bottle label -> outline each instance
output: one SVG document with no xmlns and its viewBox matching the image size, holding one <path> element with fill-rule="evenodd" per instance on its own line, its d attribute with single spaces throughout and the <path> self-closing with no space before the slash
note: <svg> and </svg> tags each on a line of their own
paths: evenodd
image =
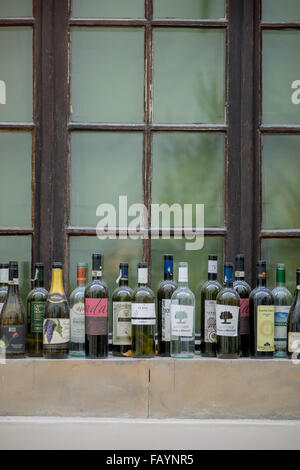
<svg viewBox="0 0 300 470">
<path fill-rule="evenodd" d="M 44 319 L 43 328 L 43 345 L 52 345 L 61 344 L 69 342 L 70 338 L 70 322 L 69 318 L 52 318 L 48 319 Z"/>
<path fill-rule="evenodd" d="M 270 305 L 259 305 L 257 308 L 257 351 L 262 352 L 269 352 L 274 351 L 274 315 L 275 307 Z"/>
<path fill-rule="evenodd" d="M 299 352 L 300 352 L 300 332 L 289 332 L 288 335 L 288 350 L 290 353 Z"/>
<path fill-rule="evenodd" d="M 71 341 L 75 343 L 85 343 L 85 311 L 83 302 L 76 302 L 72 307 L 70 313 L 70 325 L 71 329 L 70 333 L 71 337 Z"/>
<path fill-rule="evenodd" d="M 208 273 L 213 274 L 217 274 L 217 264 L 218 264 L 217 260 L 208 260 Z"/>
<path fill-rule="evenodd" d="M 48 294 L 47 300 L 51 303 L 60 303 L 66 301 L 66 297 L 65 294 L 62 294 L 58 292 L 53 292 L 55 293 Z"/>
<path fill-rule="evenodd" d="M 88 335 L 108 335 L 108 298 L 95 298 L 97 299 L 89 298 L 85 298 L 85 333 Z"/>
<path fill-rule="evenodd" d="M 156 320 L 155 303 L 132 303 L 132 325 L 154 325 L 156 324 Z"/>
<path fill-rule="evenodd" d="M 240 307 L 236 306 L 228 305 L 224 305 L 216 304 L 216 332 L 217 336 L 225 336 L 234 337 L 238 336 L 238 327 L 239 315 Z"/>
<path fill-rule="evenodd" d="M 170 342 L 171 340 L 171 299 L 162 299 L 161 303 L 162 317 L 162 341 L 165 341 Z"/>
<path fill-rule="evenodd" d="M 131 302 L 113 302 L 113 345 L 131 345 Z"/>
<path fill-rule="evenodd" d="M 193 336 L 194 314 L 194 310 L 195 310 L 194 306 L 177 304 L 173 303 L 171 305 L 171 324 L 172 336 L 178 336 L 191 337 Z"/>
<path fill-rule="evenodd" d="M 43 329 L 44 315 L 46 302 L 42 302 L 34 301 L 31 304 L 31 333 L 42 333 Z"/>
<path fill-rule="evenodd" d="M 188 283 L 188 268 L 185 266 L 178 268 L 178 282 Z"/>
<path fill-rule="evenodd" d="M 214 300 L 205 300 L 204 313 L 205 317 L 204 322 L 204 341 L 207 343 L 216 343 L 216 301 Z"/>
<path fill-rule="evenodd" d="M 244 335 L 249 334 L 249 299 L 247 298 L 241 298 L 240 301 L 240 335 Z"/>
<path fill-rule="evenodd" d="M 0 303 L 0 315 L 4 304 L 4 303 Z"/>
<path fill-rule="evenodd" d="M 25 325 L 2 325 L 2 340 L 1 342 L 5 344 L 5 349 L 7 353 L 21 354 L 25 354 Z"/>
<path fill-rule="evenodd" d="M 244 271 L 240 271 L 236 270 L 235 273 L 235 278 L 243 278 L 245 277 L 245 273 Z"/>
<path fill-rule="evenodd" d="M 286 353 L 287 347 L 287 323 L 290 306 L 275 306 L 274 327 L 274 334 L 275 350 Z"/>
</svg>

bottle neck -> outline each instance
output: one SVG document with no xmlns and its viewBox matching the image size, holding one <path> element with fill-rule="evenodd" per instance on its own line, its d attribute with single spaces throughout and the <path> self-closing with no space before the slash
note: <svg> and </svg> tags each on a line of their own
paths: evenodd
<svg viewBox="0 0 300 470">
<path fill-rule="evenodd" d="M 224 269 L 224 287 L 226 287 L 231 288 L 233 285 L 233 268 L 230 266 L 225 266 Z"/>
<path fill-rule="evenodd" d="M 139 287 L 143 286 L 147 286 L 148 284 L 148 268 L 138 268 L 138 285 Z"/>
<path fill-rule="evenodd" d="M 165 260 L 164 263 L 164 280 L 173 280 L 173 260 Z"/>
<path fill-rule="evenodd" d="M 245 279 L 245 272 L 243 271 L 235 271 L 235 280 L 237 281 L 241 280 L 239 281 L 244 281 Z"/>
<path fill-rule="evenodd" d="M 188 286 L 188 268 L 185 266 L 181 267 L 179 267 L 178 272 L 178 285 L 181 287 Z"/>
<path fill-rule="evenodd" d="M 283 287 L 285 286 L 286 280 L 285 270 L 281 269 L 277 269 L 276 274 L 276 286 L 279 287 Z"/>
<path fill-rule="evenodd" d="M 257 287 L 266 287 L 267 283 L 266 282 L 266 277 L 262 277 L 258 276 L 257 279 Z"/>
<path fill-rule="evenodd" d="M 210 260 L 209 258 L 208 263 L 208 280 L 217 280 L 217 260 Z"/>
<path fill-rule="evenodd" d="M 51 287 L 49 293 L 50 294 L 57 292 L 63 294 L 64 294 L 63 279 L 62 273 L 62 269 L 58 268 L 53 268 L 52 271 L 52 278 Z"/>
<path fill-rule="evenodd" d="M 8 268 L 0 268 L 0 287 L 3 287 L 8 285 L 9 273 Z"/>
<path fill-rule="evenodd" d="M 8 290 L 7 297 L 9 298 L 10 296 L 15 297 L 15 296 L 19 296 L 19 289 L 18 280 L 14 282 L 10 281 L 8 283 Z"/>
<path fill-rule="evenodd" d="M 208 272 L 208 280 L 216 281 L 217 279 L 217 273 L 212 273 Z"/>
<path fill-rule="evenodd" d="M 77 285 L 78 287 L 85 286 L 86 284 L 87 275 L 86 268 L 77 268 Z"/>
<path fill-rule="evenodd" d="M 102 278 L 102 269 L 98 269 L 100 270 L 92 270 L 92 280 L 101 280 Z"/>
</svg>

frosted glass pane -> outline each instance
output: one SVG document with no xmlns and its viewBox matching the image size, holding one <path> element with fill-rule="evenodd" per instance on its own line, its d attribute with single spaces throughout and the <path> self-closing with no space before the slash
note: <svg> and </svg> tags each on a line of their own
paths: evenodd
<svg viewBox="0 0 300 470">
<path fill-rule="evenodd" d="M 262 21 L 300 21 L 300 4 L 299 0 L 262 0 Z"/>
<path fill-rule="evenodd" d="M 225 31 L 220 30 L 160 28 L 154 31 L 154 100 L 153 109 L 155 122 L 170 123 L 224 123 L 225 117 Z"/>
<path fill-rule="evenodd" d="M 1 166 L 0 179 L 0 226 L 31 226 L 31 154 L 32 138 L 30 133 L 22 132 L 14 132 L 0 131 Z"/>
<path fill-rule="evenodd" d="M 158 0 L 154 0 L 154 16 L 157 17 L 184 18 L 207 19 L 217 19 L 225 17 L 225 4 L 224 0 Z"/>
<path fill-rule="evenodd" d="M 76 0 L 72 0 L 72 17 L 96 17 L 103 18 L 107 17 L 114 18 L 127 18 L 134 17 L 139 18 L 144 16 L 144 0 Z"/>
<path fill-rule="evenodd" d="M 224 241 L 222 237 L 205 237 L 204 246 L 200 251 L 189 251 L 185 250 L 186 239 L 178 240 L 173 239 L 167 240 L 152 240 L 152 287 L 156 293 L 159 284 L 163 279 L 163 255 L 169 253 L 174 255 L 174 268 L 175 280 L 178 281 L 178 262 L 187 261 L 189 268 L 189 286 L 196 296 L 196 332 L 200 332 L 200 291 L 202 286 L 207 279 L 207 260 L 208 254 L 218 254 L 218 260 L 219 281 L 222 282 L 223 260 L 223 249 Z"/>
<path fill-rule="evenodd" d="M 224 136 L 220 134 L 204 133 L 158 133 L 153 136 L 153 163 L 152 202 L 158 204 L 166 203 L 170 205 L 174 203 L 185 204 L 205 204 L 205 211 L 204 218 L 205 226 L 223 226 L 224 222 Z M 192 222 L 195 226 L 195 217 Z"/>
<path fill-rule="evenodd" d="M 263 34 L 263 122 L 266 124 L 300 124 L 300 63 L 297 59 L 300 47 L 300 31 L 265 31 Z"/>
<path fill-rule="evenodd" d="M 0 0 L 0 17 L 11 17 L 20 16 L 18 17 L 27 16 L 32 16 L 32 0 Z"/>
<path fill-rule="evenodd" d="M 0 27 L 0 62 L 1 66 L 0 71 L 0 121 L 32 121 L 32 90 L 33 86 L 32 43 L 32 29 L 24 27 Z"/>
<path fill-rule="evenodd" d="M 144 53 L 144 28 L 133 29 L 127 28 L 94 28 L 90 29 L 82 28 L 74 28 L 72 32 L 72 72 L 71 86 L 72 120 L 76 121 L 105 122 L 143 122 Z"/>
<path fill-rule="evenodd" d="M 24 303 L 28 293 L 31 287 L 30 282 L 31 275 L 30 271 L 31 255 L 31 236 L 0 236 L 0 263 L 7 263 L 10 261 L 17 261 L 19 264 L 19 272 L 20 292 Z"/>
<path fill-rule="evenodd" d="M 300 136 L 296 135 L 266 135 L 263 139 L 262 170 L 263 181 L 262 192 L 263 228 L 283 229 L 294 228 L 300 228 L 300 195 L 299 186 L 300 164 L 299 152 L 300 146 Z"/>
<path fill-rule="evenodd" d="M 92 133 L 73 133 L 71 140 L 71 224 L 78 226 L 96 226 L 100 219 L 96 214 L 96 210 L 99 204 L 104 203 L 113 204 L 117 211 L 117 226 L 118 224 L 118 215 L 119 195 L 128 196 L 128 206 L 134 203 L 142 202 L 142 134 L 134 133 Z"/>
<path fill-rule="evenodd" d="M 262 258 L 266 260 L 269 273 L 268 277 L 269 287 L 275 287 L 276 281 L 276 265 L 283 262 L 286 266 L 286 276 L 287 286 L 291 293 L 294 293 L 296 286 L 296 269 L 300 267 L 300 239 L 262 239 Z"/>
</svg>

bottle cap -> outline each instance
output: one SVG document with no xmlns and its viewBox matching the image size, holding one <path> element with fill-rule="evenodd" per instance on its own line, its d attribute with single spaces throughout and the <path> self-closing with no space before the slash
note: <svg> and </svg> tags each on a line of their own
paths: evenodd
<svg viewBox="0 0 300 470">
<path fill-rule="evenodd" d="M 94 253 L 92 256 L 92 269 L 93 271 L 97 271 L 101 270 L 102 264 L 102 255 L 98 253 Z"/>
<path fill-rule="evenodd" d="M 0 263 L 0 269 L 8 269 L 9 265 L 8 263 Z"/>
<path fill-rule="evenodd" d="M 139 262 L 138 264 L 138 268 L 147 268 L 148 266 L 149 265 L 145 262 Z"/>
<path fill-rule="evenodd" d="M 214 254 L 209 254 L 208 256 L 208 260 L 213 260 L 217 261 L 218 260 L 218 256 Z"/>
<path fill-rule="evenodd" d="M 165 254 L 164 256 L 164 260 L 172 260 L 173 262 L 173 255 L 169 254 Z"/>
<path fill-rule="evenodd" d="M 53 262 L 52 264 L 52 268 L 61 269 L 62 269 L 62 263 L 60 262 Z"/>
</svg>

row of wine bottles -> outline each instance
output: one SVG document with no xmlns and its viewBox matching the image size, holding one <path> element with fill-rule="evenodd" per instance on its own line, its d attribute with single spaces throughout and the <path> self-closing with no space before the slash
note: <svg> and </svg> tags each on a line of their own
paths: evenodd
<svg viewBox="0 0 300 470">
<path fill-rule="evenodd" d="M 103 358 L 108 356 L 109 290 L 102 276 L 102 254 L 92 254 L 92 282 L 87 285 L 87 263 L 77 264 L 77 287 L 71 294 L 68 303 L 63 286 L 62 263 L 53 263 L 51 288 L 48 294 L 44 287 L 44 268 L 42 263 L 36 263 L 33 290 L 28 294 L 26 313 L 18 291 L 18 263 L 0 264 L 0 349 L 7 357 L 42 356 L 49 358 L 65 358 L 69 355 L 76 357 Z M 266 262 L 257 261 L 257 286 L 253 291 L 245 281 L 244 255 L 237 255 L 235 261 L 235 280 L 233 280 L 233 263 L 224 262 L 224 286 L 220 285 L 217 279 L 217 255 L 208 255 L 208 278 L 201 290 L 201 352 L 203 356 L 225 358 L 252 357 L 284 357 L 300 354 L 300 269 L 297 269 L 297 287 L 294 300 L 285 285 L 285 265 L 277 265 L 277 287 L 271 292 L 266 285 Z M 146 263 L 138 263 L 138 287 L 133 291 L 128 285 L 128 263 L 120 263 L 118 286 L 111 296 L 113 332 L 113 354 L 118 356 L 151 357 L 155 355 L 189 358 L 195 355 L 195 296 L 188 286 L 188 264 L 183 262 L 178 264 L 178 284 L 173 279 L 173 255 L 164 255 L 164 279 L 157 290 L 157 302 L 158 316 L 156 312 L 155 295 L 148 285 L 148 269 Z M 156 324 L 158 341 L 155 351 L 155 340 Z"/>
</svg>

